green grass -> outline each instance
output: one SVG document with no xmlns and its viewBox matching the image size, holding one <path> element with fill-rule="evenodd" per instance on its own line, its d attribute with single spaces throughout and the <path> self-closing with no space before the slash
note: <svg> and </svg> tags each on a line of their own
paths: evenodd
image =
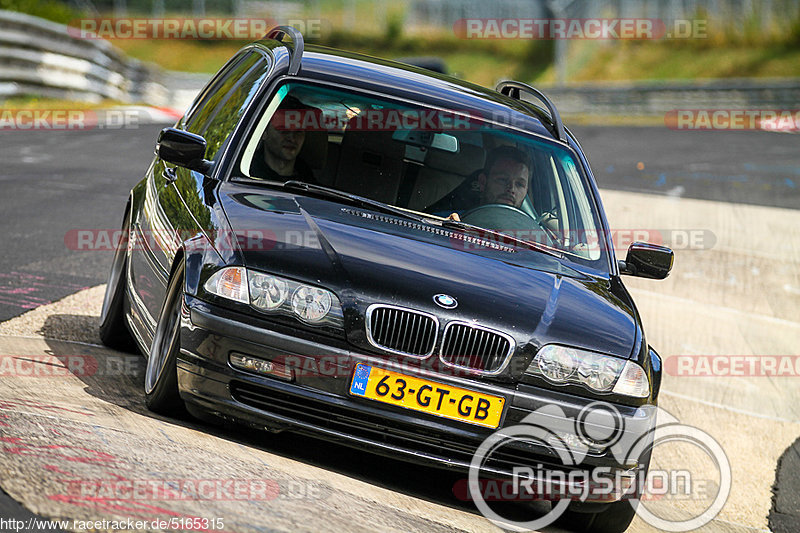
<svg viewBox="0 0 800 533">
<path fill-rule="evenodd" d="M 708 21 L 706 38 L 653 41 L 569 41 L 568 82 L 755 77 L 785 77 L 800 76 L 800 18 L 774 17 L 764 21 L 757 1 L 750 12 L 741 12 L 737 27 L 718 25 L 716 19 L 700 9 L 693 18 Z M 322 20 L 324 33 L 319 44 L 390 58 L 421 55 L 442 57 L 452 73 L 470 81 L 490 87 L 501 78 L 512 78 L 531 83 L 551 83 L 556 80 L 552 62 L 554 42 L 507 39 L 471 40 L 459 39 L 450 27 L 410 28 L 407 24 L 412 16 L 410 0 L 394 0 L 389 3 L 377 3 L 370 0 L 315 0 L 306 4 L 302 17 Z M 111 42 L 130 56 L 155 63 L 168 70 L 213 73 L 246 42 L 227 41 L 141 40 L 116 40 Z M 11 9 L 62 22 L 82 16 L 72 5 L 59 0 L 0 0 L 0 9 Z M 145 16 L 151 12 L 150 0 L 128 0 L 129 13 Z M 208 0 L 209 16 L 230 16 L 229 12 L 214 14 L 220 2 Z M 176 12 L 165 16 L 186 16 L 187 12 Z"/>
<path fill-rule="evenodd" d="M 143 39 L 114 39 L 111 43 L 131 57 L 156 64 L 164 69 L 189 72 L 214 73 L 247 42 L 230 41 L 157 40 Z"/>
<path fill-rule="evenodd" d="M 713 47 L 663 42 L 617 42 L 611 43 L 571 42 L 568 66 L 568 82 L 574 83 L 680 79 L 688 80 L 695 79 L 745 77 L 790 77 L 800 75 L 800 45 L 766 44 L 758 46 L 742 44 L 724 44 Z M 555 82 L 555 71 L 550 61 L 552 50 L 546 42 L 533 45 L 517 42 L 492 42 L 485 46 L 475 41 L 465 43 L 454 38 L 431 38 L 425 41 L 403 37 L 391 42 L 379 36 L 335 36 L 323 44 L 379 57 L 389 58 L 419 55 L 441 56 L 452 73 L 463 79 L 485 86 L 494 86 L 497 80 L 511 78 L 531 83 L 544 84 Z M 153 62 L 166 69 L 193 72 L 213 73 L 246 42 L 212 41 L 118 40 L 112 43 L 132 57 Z"/>
<path fill-rule="evenodd" d="M 30 96 L 16 96 L 1 100 L 3 109 L 24 109 L 28 110 L 32 109 L 51 110 L 89 110 L 110 108 L 120 105 L 124 105 L 124 103 L 114 100 L 104 100 L 100 102 L 86 102 L 29 95 Z"/>
<path fill-rule="evenodd" d="M 737 28 L 715 27 L 712 18 L 707 29 L 708 38 L 680 40 L 642 41 L 570 41 L 568 47 L 567 82 L 574 83 L 680 79 L 684 80 L 741 77 L 800 77 L 800 20 L 773 20 L 766 28 L 757 9 Z M 484 86 L 492 86 L 500 79 L 510 78 L 534 84 L 555 83 L 555 70 L 552 64 L 554 42 L 507 39 L 469 40 L 458 38 L 451 28 L 415 28 L 412 34 L 406 24 L 411 8 L 408 0 L 394 0 L 390 3 L 379 4 L 366 0 L 356 0 L 345 5 L 339 0 L 314 0 L 313 12 L 307 11 L 304 17 L 322 19 L 324 29 L 319 44 L 380 57 L 436 56 L 442 58 L 453 75 Z M 192 72 L 213 73 L 246 42 L 241 41 L 216 41 L 117 39 L 113 44 L 132 57 L 155 63 L 165 69 Z M 12 9 L 63 22 L 80 17 L 79 13 L 65 3 L 54 0 L 0 0 L 0 8 Z M 151 4 L 143 0 L 128 0 L 132 13 Z M 704 12 L 698 11 L 696 20 L 710 19 Z"/>
<path fill-rule="evenodd" d="M 761 77 L 791 77 L 800 75 L 800 48 L 778 44 L 769 44 L 754 46 L 726 44 L 708 47 L 659 42 L 638 43 L 628 42 L 610 46 L 601 46 L 588 56 L 579 50 L 572 54 L 572 68 L 568 79 L 572 82 L 641 80 Z M 554 74 L 551 66 L 538 81 L 554 81 Z"/>
</svg>

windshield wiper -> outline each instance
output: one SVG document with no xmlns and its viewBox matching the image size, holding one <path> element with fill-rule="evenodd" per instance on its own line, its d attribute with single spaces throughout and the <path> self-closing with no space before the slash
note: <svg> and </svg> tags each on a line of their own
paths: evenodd
<svg viewBox="0 0 800 533">
<path fill-rule="evenodd" d="M 441 220 L 423 217 L 375 200 L 320 185 L 312 184 L 297 180 L 289 180 L 281 184 L 283 188 L 310 193 L 329 198 L 343 201 L 412 220 L 425 224 L 460 230 L 464 232 L 490 234 L 496 237 L 512 241 L 515 245 L 529 248 L 563 260 L 565 256 L 557 251 L 539 243 L 519 239 L 505 233 L 449 219 Z"/>
<path fill-rule="evenodd" d="M 450 219 L 446 219 L 440 224 L 444 227 L 454 229 L 458 229 L 462 231 L 483 234 L 487 233 L 492 235 L 501 239 L 512 241 L 515 245 L 529 248 L 552 256 L 561 259 L 565 258 L 564 254 L 537 242 L 519 239 L 508 234 L 495 230 L 473 225 L 463 222 Z"/>
<path fill-rule="evenodd" d="M 413 220 L 422 223 L 430 223 L 430 220 L 424 218 L 406 211 L 378 201 L 327 187 L 295 180 L 289 180 L 282 184 L 283 188 L 311 193 L 328 198 L 339 200 L 343 200 L 349 203 L 369 208 L 386 213 Z"/>
</svg>

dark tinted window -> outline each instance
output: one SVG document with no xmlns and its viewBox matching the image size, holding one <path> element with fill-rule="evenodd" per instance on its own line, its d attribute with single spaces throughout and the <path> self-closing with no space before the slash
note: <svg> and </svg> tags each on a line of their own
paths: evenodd
<svg viewBox="0 0 800 533">
<path fill-rule="evenodd" d="M 207 142 L 206 159 L 215 159 L 220 149 L 256 93 L 261 83 L 269 72 L 269 63 L 262 55 L 253 52 L 236 65 L 218 86 L 217 90 L 209 97 L 193 116 L 187 127 L 189 131 L 203 136 Z"/>
<path fill-rule="evenodd" d="M 214 76 L 206 85 L 195 99 L 190 107 L 184 117 L 184 124 L 193 124 L 197 121 L 195 117 L 200 109 L 204 109 L 212 97 L 217 94 L 220 85 L 232 76 L 234 69 L 244 61 L 250 54 L 246 52 L 237 55 L 230 59 Z"/>
</svg>

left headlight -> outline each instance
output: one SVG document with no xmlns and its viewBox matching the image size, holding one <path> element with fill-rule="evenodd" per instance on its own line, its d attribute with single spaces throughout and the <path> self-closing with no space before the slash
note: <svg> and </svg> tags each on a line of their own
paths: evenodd
<svg viewBox="0 0 800 533">
<path fill-rule="evenodd" d="M 282 277 L 250 270 L 243 267 L 226 267 L 212 275 L 204 285 L 205 290 L 212 294 L 243 303 L 248 303 L 257 310 L 264 312 L 290 315 L 306 323 L 314 325 L 325 325 L 343 328 L 343 314 L 340 302 L 334 293 L 326 289 L 302 283 Z"/>
<path fill-rule="evenodd" d="M 548 381 L 557 384 L 580 384 L 595 392 L 617 394 L 640 398 L 648 397 L 650 391 L 649 382 L 644 370 L 635 362 L 576 348 L 554 345 L 546 345 L 540 349 L 526 371 L 530 374 L 542 377 Z"/>
</svg>

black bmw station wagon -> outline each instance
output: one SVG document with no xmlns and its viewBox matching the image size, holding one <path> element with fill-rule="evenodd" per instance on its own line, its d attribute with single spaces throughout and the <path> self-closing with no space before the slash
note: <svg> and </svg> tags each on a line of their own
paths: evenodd
<svg viewBox="0 0 800 533">
<path fill-rule="evenodd" d="M 562 123 L 556 107 L 537 89 L 510 80 L 491 90 L 414 66 L 308 45 L 294 28 L 280 27 L 234 56 L 213 78 L 174 127 L 161 131 L 147 175 L 131 191 L 122 223 L 128 243 L 116 252 L 102 309 L 101 336 L 111 347 L 134 341 L 147 358 L 144 392 L 148 408 L 161 413 L 189 412 L 201 418 L 215 417 L 278 431 L 289 430 L 420 463 L 467 471 L 478 446 L 496 431 L 514 426 L 542 407 L 557 406 L 565 420 L 579 420 L 587 405 L 605 404 L 617 429 L 639 437 L 652 428 L 661 375 L 661 359 L 646 341 L 639 314 L 622 281 L 623 274 L 662 279 L 673 265 L 670 249 L 634 242 L 624 261 L 616 259 L 610 233 L 590 167 L 577 141 Z M 648 466 L 649 454 L 622 460 L 611 453 L 611 443 L 579 429 L 556 436 L 584 446 L 583 466 L 601 468 L 628 487 Z M 507 477 L 516 465 L 543 464 L 564 469 L 551 445 L 522 439 L 499 450 L 479 465 L 483 476 Z M 610 501 L 570 506 L 568 512 L 583 512 L 595 531 L 625 530 L 634 512 L 617 487 Z"/>
</svg>

